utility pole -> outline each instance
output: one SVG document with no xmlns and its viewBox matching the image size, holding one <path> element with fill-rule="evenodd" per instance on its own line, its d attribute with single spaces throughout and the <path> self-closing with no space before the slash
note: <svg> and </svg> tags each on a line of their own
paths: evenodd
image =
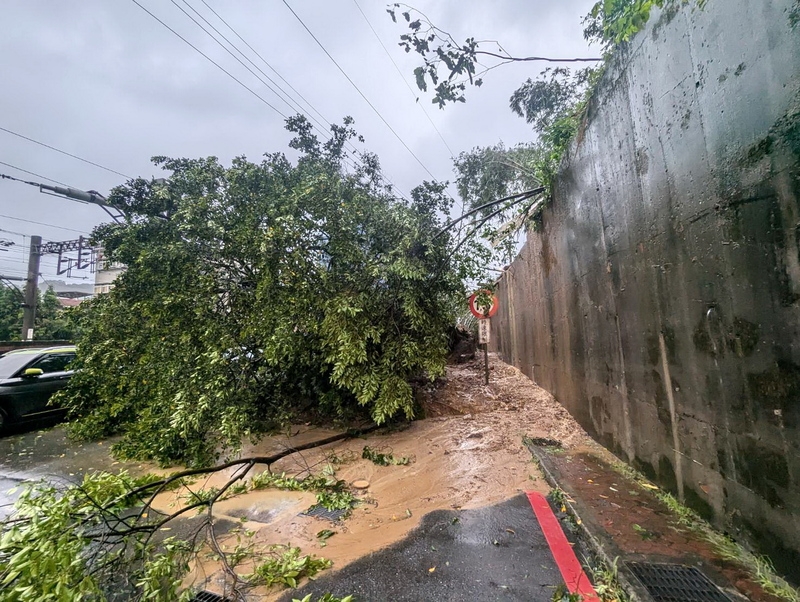
<svg viewBox="0 0 800 602">
<path fill-rule="evenodd" d="M 33 340 L 34 324 L 38 294 L 38 280 L 41 252 L 41 247 L 42 237 L 33 235 L 31 238 L 29 255 L 28 270 L 24 295 L 22 336 L 22 340 Z"/>
</svg>

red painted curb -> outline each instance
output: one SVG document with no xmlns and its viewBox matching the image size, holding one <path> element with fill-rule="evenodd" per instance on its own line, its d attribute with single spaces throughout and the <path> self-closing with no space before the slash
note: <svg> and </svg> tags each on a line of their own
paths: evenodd
<svg viewBox="0 0 800 602">
<path fill-rule="evenodd" d="M 583 570 L 563 532 L 560 523 L 542 494 L 535 492 L 526 492 L 527 496 L 543 532 L 552 554 L 566 585 L 570 593 L 581 594 L 583 602 L 601 602 L 589 579 Z"/>
</svg>

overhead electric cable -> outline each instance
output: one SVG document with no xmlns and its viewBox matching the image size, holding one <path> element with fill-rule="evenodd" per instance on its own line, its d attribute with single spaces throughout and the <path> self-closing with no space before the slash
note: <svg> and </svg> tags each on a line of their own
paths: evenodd
<svg viewBox="0 0 800 602">
<path fill-rule="evenodd" d="M 176 3 L 176 0 L 170 1 L 227 52 L 268 88 L 292 110 L 300 114 L 306 114 L 309 119 L 314 122 L 311 126 L 327 141 L 333 137 L 327 130 L 331 123 L 284 78 L 240 35 L 204 0 L 201 0 L 206 7 L 252 51 L 256 56 L 282 80 L 324 121 L 329 122 L 326 124 L 321 122 L 315 117 L 306 111 L 302 104 L 266 73 L 240 48 L 211 23 L 186 0 L 181 1 L 201 19 L 234 50 L 246 60 L 275 86 L 279 90 L 280 94 L 255 73 L 235 55 L 210 32 Z M 350 142 L 350 150 L 354 156 L 347 165 L 355 168 L 362 163 L 355 146 Z M 394 188 L 400 196 L 408 200 L 405 194 L 384 175 L 380 173 L 380 177 Z M 347 162 L 348 158 L 343 158 Z"/>
<path fill-rule="evenodd" d="M 24 237 L 28 235 L 21 233 L 4 229 L 0 228 L 0 232 L 4 232 L 5 233 L 19 236 L 23 236 Z"/>
<path fill-rule="evenodd" d="M 138 6 L 197 52 L 260 100 L 278 114 L 284 119 L 288 119 L 288 116 L 278 109 L 254 90 L 228 71 L 218 63 L 204 53 L 153 13 L 140 4 L 137 0 L 131 0 Z M 254 72 L 235 55 L 210 32 L 173 0 L 170 1 L 190 19 L 205 33 L 209 36 L 229 54 L 243 66 L 282 101 L 294 111 L 296 109 L 284 99 L 268 84 Z M 184 3 L 208 23 L 192 6 L 185 2 Z M 216 31 L 216 29 L 209 22 L 209 26 Z M 325 136 L 325 131 L 317 129 Z M 220 35 L 230 43 L 221 33 Z M 237 51 L 241 53 L 238 49 L 234 47 Z"/>
<path fill-rule="evenodd" d="M 132 2 L 176 36 L 236 82 L 237 83 L 268 106 L 285 119 L 289 118 L 256 92 L 199 49 L 153 13 L 146 8 L 136 0 L 132 0 Z M 405 196 L 397 187 L 392 184 L 396 191 L 405 198 Z M 383 175 L 381 178 L 386 179 Z"/>
<path fill-rule="evenodd" d="M 243 52 L 213 25 L 186 0 L 182 0 L 184 4 L 196 14 L 219 36 L 254 67 L 276 87 L 281 91 L 276 90 L 260 76 L 249 67 L 214 35 L 181 7 L 175 0 L 171 0 L 172 4 L 176 6 L 181 12 L 191 20 L 208 36 L 254 76 L 257 80 L 265 86 L 294 113 L 303 113 L 304 111 L 301 107 L 295 106 L 294 101 L 280 86 L 261 69 Z M 326 126 L 317 122 L 317 125 L 311 124 L 325 140 L 331 139 L 331 134 L 324 129 Z M 312 115 L 312 119 L 316 120 Z M 289 100 L 283 97 L 286 96 Z"/>
<path fill-rule="evenodd" d="M 130 0 L 154 19 L 211 63 L 262 102 L 286 120 L 287 116 L 256 92 L 195 46 L 136 0 Z"/>
<path fill-rule="evenodd" d="M 45 223 L 11 216 L 5 215 L 0 214 L 0 218 L 4 218 L 19 221 L 47 227 L 59 229 L 67 231 L 75 232 L 81 234 L 85 236 L 90 236 L 86 232 L 52 224 Z"/>
<path fill-rule="evenodd" d="M 0 130 L 23 139 L 65 155 L 104 170 L 129 179 L 132 179 L 132 177 L 97 163 L 47 144 L 2 127 L 0 127 Z"/>
<path fill-rule="evenodd" d="M 280 79 L 314 112 L 317 114 L 322 121 L 330 123 L 330 121 L 325 117 L 295 88 L 254 48 L 218 13 L 210 6 L 206 0 L 200 0 L 204 5 L 241 41 Z"/>
<path fill-rule="evenodd" d="M 191 20 L 205 33 L 212 39 L 231 56 L 254 76 L 274 94 L 280 100 L 285 104 L 294 112 L 298 109 L 289 102 L 277 91 L 261 77 L 256 73 L 235 54 L 192 16 L 174 0 L 170 0 L 172 4 L 178 8 L 181 12 Z M 252 63 L 247 57 L 210 23 L 185 0 L 182 1 L 204 21 L 221 37 L 247 60 Z M 263 75 L 272 81 L 267 74 Z M 256 69 L 260 69 L 253 64 Z"/>
<path fill-rule="evenodd" d="M 344 70 L 289 4 L 286 0 L 281 0 L 284 4 L 313 39 L 362 98 L 406 149 L 422 168 L 435 180 L 437 179 L 432 173 L 383 116 Z"/>
<path fill-rule="evenodd" d="M 377 40 L 381 46 L 403 82 L 409 90 L 415 99 L 415 103 L 423 112 L 445 146 L 450 154 L 451 158 L 455 157 L 455 153 L 449 145 L 440 131 L 424 107 L 419 101 L 418 95 L 409 83 L 370 21 L 359 4 L 357 0 L 352 0 Z"/>
<path fill-rule="evenodd" d="M 34 176 L 63 186 L 70 187 L 69 185 L 54 179 L 46 177 L 36 173 L 16 166 L 2 161 L 0 161 L 0 165 L 4 165 L 11 168 Z"/>
</svg>

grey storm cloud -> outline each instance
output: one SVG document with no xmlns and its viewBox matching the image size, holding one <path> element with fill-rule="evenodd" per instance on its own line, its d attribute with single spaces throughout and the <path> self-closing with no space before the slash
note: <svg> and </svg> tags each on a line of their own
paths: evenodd
<svg viewBox="0 0 800 602">
<path fill-rule="evenodd" d="M 133 176 L 160 175 L 150 162 L 150 156 L 216 156 L 226 162 L 241 154 L 255 160 L 266 152 L 289 151 L 283 117 L 232 80 L 130 0 L 5 0 L 0 23 L 0 126 Z M 532 139 L 531 129 L 508 109 L 508 97 L 522 81 L 539 73 L 545 65 L 534 63 L 511 64 L 492 71 L 482 88 L 469 90 L 467 103 L 441 110 L 430 104 L 430 96 L 410 91 L 390 62 L 353 0 L 286 0 L 424 165 L 423 169 L 322 51 L 281 0 L 205 0 L 329 122 L 351 115 L 365 138 L 364 149 L 378 154 L 387 177 L 405 192 L 432 174 L 439 180 L 453 179 L 451 154 L 418 105 L 422 104 L 454 153 L 502 141 L 509 145 Z M 579 23 L 593 0 L 425 0 L 414 5 L 460 40 L 469 37 L 500 41 L 511 53 L 576 56 L 588 54 Z M 42 195 L 34 188 L 0 180 L 0 238 L 17 242 L 9 252 L 0 252 L 0 273 L 23 271 L 22 235 L 40 234 L 47 240 L 65 240 L 89 231 L 107 217 L 99 208 Z M 0 161 L 79 188 L 107 192 L 125 179 L 0 131 Z M 136 0 L 287 116 L 295 113 L 196 26 L 177 6 L 192 14 L 186 1 L 243 49 L 244 45 L 198 0 Z M 404 27 L 390 21 L 384 1 L 357 0 L 409 83 L 417 60 L 396 45 Z M 0 164 L 0 172 L 34 180 L 38 179 Z M 274 73 L 252 56 L 261 69 L 286 88 Z"/>
</svg>

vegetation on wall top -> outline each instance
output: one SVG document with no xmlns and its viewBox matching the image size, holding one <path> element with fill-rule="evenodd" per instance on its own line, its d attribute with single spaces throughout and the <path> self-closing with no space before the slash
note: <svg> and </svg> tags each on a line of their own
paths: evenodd
<svg viewBox="0 0 800 602">
<path fill-rule="evenodd" d="M 603 49 L 600 57 L 567 57 L 513 56 L 506 51 L 500 42 L 469 37 L 461 44 L 448 32 L 432 23 L 425 14 L 405 4 L 392 4 L 386 10 L 395 22 L 404 20 L 409 31 L 400 36 L 400 45 L 406 52 L 419 54 L 423 61 L 413 72 L 420 91 L 433 91 L 432 102 L 442 108 L 450 103 L 465 102 L 468 86 L 481 87 L 489 71 L 505 64 L 516 62 L 544 62 L 560 64 L 540 72 L 538 77 L 528 79 L 510 96 L 510 109 L 529 123 L 538 137 L 536 141 L 507 148 L 500 144 L 462 152 L 455 160 L 458 188 L 466 209 L 474 209 L 492 200 L 541 187 L 543 192 L 522 199 L 512 198 L 504 205 L 491 207 L 492 217 L 484 222 L 490 210 L 479 212 L 474 219 L 481 227 L 483 236 L 499 249 L 504 260 L 511 260 L 516 247 L 515 235 L 531 225 L 552 197 L 553 185 L 565 154 L 580 128 L 588 102 L 609 58 L 616 47 L 629 41 L 648 21 L 654 8 L 679 7 L 689 0 L 598 0 L 583 21 L 585 39 Z M 593 63 L 588 67 L 577 69 L 562 66 L 571 63 Z M 698 0 L 697 4 L 702 7 L 706 0 Z"/>
</svg>

